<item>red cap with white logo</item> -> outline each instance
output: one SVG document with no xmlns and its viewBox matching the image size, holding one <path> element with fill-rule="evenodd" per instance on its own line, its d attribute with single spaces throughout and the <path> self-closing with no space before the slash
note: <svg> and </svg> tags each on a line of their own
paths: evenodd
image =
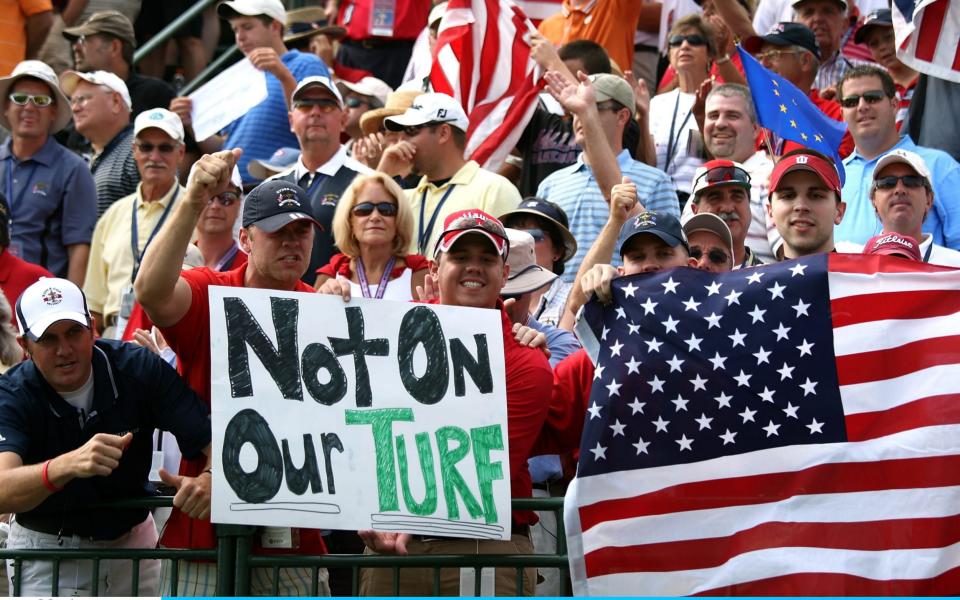
<svg viewBox="0 0 960 600">
<path fill-rule="evenodd" d="M 444 222 L 444 229 L 438 240 L 434 254 L 449 251 L 456 241 L 466 234 L 480 234 L 487 238 L 494 246 L 499 255 L 506 259 L 509 252 L 509 240 L 505 229 L 499 220 L 483 211 L 476 209 L 468 209 L 455 212 L 447 216 Z"/>
<path fill-rule="evenodd" d="M 838 171 L 832 163 L 814 154 L 800 153 L 791 154 L 782 158 L 775 165 L 770 178 L 770 185 L 769 189 L 771 193 L 777 190 L 783 177 L 791 172 L 802 170 L 813 172 L 825 183 L 828 188 L 836 192 L 839 196 L 841 192 L 841 185 Z"/>
</svg>

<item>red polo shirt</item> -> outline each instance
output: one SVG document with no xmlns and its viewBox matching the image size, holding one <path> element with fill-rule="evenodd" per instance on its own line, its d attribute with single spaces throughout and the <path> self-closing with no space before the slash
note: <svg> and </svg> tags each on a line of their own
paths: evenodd
<svg viewBox="0 0 960 600">
<path fill-rule="evenodd" d="M 550 402 L 545 422 L 534 452 L 548 454 L 552 453 L 561 454 L 578 450 L 580 443 L 594 378 L 594 366 L 585 350 L 580 349 L 555 365 Z"/>
<path fill-rule="evenodd" d="M 432 6 L 430 2 L 423 0 L 396 0 L 393 25 L 393 35 L 388 39 L 403 40 L 415 40 L 427 25 L 428 16 Z M 375 0 L 343 0 L 340 5 L 336 22 L 347 29 L 346 38 L 353 40 L 362 40 L 374 37 L 370 32 L 371 13 Z"/>
<path fill-rule="evenodd" d="M 42 267 L 25 261 L 15 256 L 5 249 L 0 249 L 0 286 L 11 308 L 11 322 L 16 327 L 16 302 L 22 291 L 42 277 L 54 277 L 51 273 Z"/>
<path fill-rule="evenodd" d="M 248 265 L 244 264 L 233 270 L 221 273 L 207 268 L 197 268 L 182 272 L 181 277 L 189 284 L 192 294 L 191 306 L 187 313 L 173 326 L 162 328 L 162 332 L 168 343 L 178 356 L 180 373 L 209 408 L 211 377 L 209 303 L 209 286 L 244 287 L 245 273 Z M 211 522 L 191 519 L 175 508 L 160 539 L 164 546 L 175 548 L 212 548 L 215 544 L 215 536 Z M 318 530 L 299 529 L 299 547 L 292 552 L 298 554 L 325 554 L 326 548 Z M 201 473 L 205 463 L 205 458 L 193 461 L 182 459 L 180 475 L 195 476 Z M 313 288 L 298 280 L 294 291 L 313 292 Z M 291 553 L 291 550 L 266 550 L 257 545 L 257 553 Z"/>
</svg>

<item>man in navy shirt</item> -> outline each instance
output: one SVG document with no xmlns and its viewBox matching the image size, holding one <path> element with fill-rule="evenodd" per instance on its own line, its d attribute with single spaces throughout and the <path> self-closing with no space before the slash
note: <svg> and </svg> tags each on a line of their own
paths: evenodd
<svg viewBox="0 0 960 600">
<path fill-rule="evenodd" d="M 12 549 L 73 548 L 151 548 L 156 545 L 157 531 L 148 509 L 84 509 L 105 501 L 150 495 L 148 481 L 154 427 L 173 432 L 186 456 L 210 455 L 210 420 L 203 404 L 171 367 L 144 348 L 115 341 L 95 340 L 92 320 L 82 290 L 65 279 L 43 277 L 25 290 L 16 303 L 19 343 L 29 358 L 0 377 L 0 513 L 15 513 L 7 544 Z M 92 569 L 89 561 L 63 560 L 59 565 L 59 590 L 51 590 L 52 563 L 41 561 L 24 563 L 18 574 L 11 566 L 9 572 L 20 581 L 22 595 L 92 595 Z M 140 561 L 139 589 L 132 589 L 131 561 L 104 561 L 99 570 L 98 592 L 105 595 L 158 595 L 159 561 Z M 161 480 L 178 489 L 173 503 L 193 518 L 209 518 L 211 477 L 208 469 L 196 477 L 178 477 L 161 470 Z"/>
</svg>

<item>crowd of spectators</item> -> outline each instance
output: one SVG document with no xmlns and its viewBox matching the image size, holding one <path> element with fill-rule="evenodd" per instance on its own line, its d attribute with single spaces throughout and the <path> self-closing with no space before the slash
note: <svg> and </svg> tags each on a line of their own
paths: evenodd
<svg viewBox="0 0 960 600">
<path fill-rule="evenodd" d="M 659 32 L 660 4 L 636 0 L 563 0 L 530 38 L 532 58 L 544 72 L 545 88 L 511 155 L 500 165 L 482 166 L 465 154 L 471 118 L 457 99 L 431 90 L 428 68 L 446 3 L 421 0 L 330 0 L 288 10 L 280 0 L 223 0 L 194 18 L 175 39 L 135 65 L 134 50 L 192 5 L 189 1 L 19 0 L 0 10 L 0 125 L 9 133 L 0 148 L 0 287 L 0 357 L 7 372 L 0 380 L 0 512 L 14 513 L 10 547 L 138 547 L 211 548 L 209 422 L 211 375 L 209 285 L 225 285 L 466 306 L 499 310 L 503 323 L 512 495 L 561 495 L 572 473 L 595 368 L 572 332 L 579 308 L 592 297 L 609 300 L 612 278 L 684 266 L 720 272 L 829 252 L 868 253 L 960 268 L 960 169 L 956 115 L 939 109 L 958 85 L 921 74 L 897 59 L 890 8 L 879 0 L 706 0 L 699 11 L 670 23 L 658 68 L 648 42 Z M 526 553 L 549 550 L 552 530 L 533 513 L 515 511 L 512 540 L 479 542 L 393 534 L 294 530 L 257 544 L 256 552 L 477 553 Z M 835 159 L 763 130 L 734 45 L 737 40 L 766 67 L 799 88 L 822 113 L 848 127 Z M 208 65 L 223 28 L 267 82 L 267 98 L 216 135 L 195 139 L 192 100 L 178 89 Z M 148 593 L 215 594 L 216 564 L 188 561 L 178 567 L 147 565 L 139 592 Z M 349 593 L 350 575 L 287 568 L 255 570 L 253 592 Z M 122 495 L 145 496 L 159 483 L 176 489 L 174 513 L 162 525 L 140 512 L 79 518 L 72 509 Z M 159 482 L 147 481 L 154 428 L 176 434 L 179 474 L 163 471 Z M 90 593 L 87 568 L 64 562 L 59 577 L 62 592 Z M 23 594 L 47 595 L 52 565 L 45 563 L 22 574 Z M 102 570 L 101 593 L 129 595 L 132 575 L 114 567 Z M 361 593 L 390 594 L 390 571 L 363 570 Z M 400 580 L 405 594 L 431 593 L 433 575 L 413 569 Z M 496 573 L 497 595 L 516 592 L 515 573 Z M 458 570 L 441 575 L 441 592 L 458 593 Z M 562 582 L 548 577 L 537 593 L 561 594 Z M 538 578 L 529 570 L 523 590 L 533 594 Z"/>
</svg>

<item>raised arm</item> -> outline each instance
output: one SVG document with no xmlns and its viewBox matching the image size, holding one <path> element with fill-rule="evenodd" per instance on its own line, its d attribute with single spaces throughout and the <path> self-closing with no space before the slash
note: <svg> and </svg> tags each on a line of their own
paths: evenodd
<svg viewBox="0 0 960 600">
<path fill-rule="evenodd" d="M 175 325 L 188 311 L 193 300 L 190 286 L 180 276 L 184 255 L 190 242 L 199 216 L 211 197 L 225 190 L 229 185 L 232 170 L 242 152 L 239 148 L 202 156 L 191 172 L 183 200 L 177 203 L 172 214 L 152 243 L 148 246 L 135 282 L 135 291 L 137 299 L 153 322 L 161 328 Z"/>
</svg>

